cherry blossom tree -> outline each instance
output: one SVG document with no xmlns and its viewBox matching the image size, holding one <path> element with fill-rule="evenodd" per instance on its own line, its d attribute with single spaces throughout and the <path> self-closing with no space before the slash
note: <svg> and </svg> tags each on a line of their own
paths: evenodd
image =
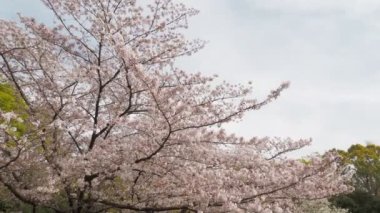
<svg viewBox="0 0 380 213">
<path fill-rule="evenodd" d="M 54 17 L 55 22 L 51 25 L 40 24 L 33 18 L 21 16 L 19 23 L 0 19 L 0 65 L 1 77 L 13 87 L 26 106 L 22 112 L 28 115 L 21 120 L 16 112 L 1 112 L 1 158 L 0 183 L 17 199 L 27 204 L 49 208 L 58 212 L 101 212 L 113 208 L 131 211 L 154 212 L 176 211 L 187 212 L 293 212 L 297 200 L 325 198 L 351 189 L 346 183 L 347 177 L 342 174 L 337 155 L 333 152 L 311 157 L 307 162 L 286 158 L 286 153 L 299 149 L 309 144 L 310 140 L 297 140 L 274 138 L 244 138 L 229 134 L 222 128 L 224 124 L 240 120 L 246 112 L 259 109 L 276 99 L 289 83 L 283 83 L 263 100 L 251 98 L 251 86 L 214 83 L 216 76 L 206 77 L 198 73 L 187 73 L 174 64 L 177 58 L 195 53 L 204 46 L 204 42 L 197 40 L 187 40 L 182 31 L 188 27 L 187 19 L 199 12 L 175 0 L 42 0 Z M 21 135 L 15 135 L 10 123 L 15 120 L 24 121 L 28 127 Z"/>
</svg>

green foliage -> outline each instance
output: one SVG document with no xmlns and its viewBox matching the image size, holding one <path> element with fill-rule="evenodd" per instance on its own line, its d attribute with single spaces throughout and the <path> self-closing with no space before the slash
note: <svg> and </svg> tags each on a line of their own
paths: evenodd
<svg viewBox="0 0 380 213">
<path fill-rule="evenodd" d="M 32 213 L 33 211 L 33 206 L 23 203 L 14 197 L 5 187 L 0 185 L 0 212 L 7 212 L 12 213 L 19 212 L 28 213 Z M 41 207 L 36 207 L 35 210 L 36 213 L 51 213 L 55 212 L 50 209 L 45 208 Z"/>
<path fill-rule="evenodd" d="M 349 194 L 335 197 L 329 200 L 336 206 L 348 209 L 350 213 L 376 213 L 380 212 L 380 146 L 369 144 L 365 146 L 358 144 L 352 146 L 346 151 L 338 151 L 342 158 L 344 164 L 353 166 L 356 172 L 352 178 L 352 182 L 355 188 L 355 191 Z"/>
<path fill-rule="evenodd" d="M 353 177 L 353 183 L 356 189 L 360 191 L 364 191 L 369 193 L 375 196 L 379 196 L 380 188 L 380 146 L 369 144 L 365 146 L 358 144 L 350 147 L 347 152 L 343 151 L 339 151 L 339 152 L 343 159 L 344 163 L 353 165 L 357 171 Z"/>
<path fill-rule="evenodd" d="M 19 112 L 20 112 L 24 111 L 27 107 L 25 103 L 19 96 L 11 85 L 4 83 L 0 83 L 0 109 L 6 112 L 14 111 Z M 23 116 L 26 116 L 25 112 L 24 114 L 23 112 Z"/>
<path fill-rule="evenodd" d="M 19 96 L 11 85 L 4 83 L 0 83 L 0 110 L 4 112 L 13 112 L 17 114 L 21 119 L 25 120 L 28 116 L 26 112 L 27 108 L 27 106 L 25 103 Z M 16 137 L 20 137 L 25 133 L 27 129 L 27 125 L 23 122 L 21 122 L 16 120 L 12 120 L 11 123 L 11 127 L 12 127 L 16 128 L 16 132 L 14 133 Z M 1 119 L 0 122 L 1 124 Z"/>
<path fill-rule="evenodd" d="M 367 192 L 359 191 L 355 191 L 355 192 L 345 195 L 338 196 L 336 197 L 331 199 L 331 201 L 335 206 L 339 206 L 340 208 L 349 209 L 349 213 L 379 213 L 380 211 L 380 198 L 377 197 Z"/>
<path fill-rule="evenodd" d="M 6 212 L 11 209 L 11 205 L 7 202 L 1 201 L 0 199 L 0 212 Z"/>
<path fill-rule="evenodd" d="M 337 208 L 330 203 L 327 199 L 319 199 L 317 200 L 309 200 L 301 201 L 301 202 L 298 207 L 294 213 L 348 213 L 347 209 Z"/>
</svg>

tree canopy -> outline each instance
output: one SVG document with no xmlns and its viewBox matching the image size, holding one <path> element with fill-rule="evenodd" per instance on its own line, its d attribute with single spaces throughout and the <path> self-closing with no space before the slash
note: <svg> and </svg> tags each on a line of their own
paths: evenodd
<svg viewBox="0 0 380 213">
<path fill-rule="evenodd" d="M 353 181 L 357 190 L 368 192 L 370 195 L 379 196 L 380 190 L 380 146 L 375 145 L 371 144 L 364 146 L 360 144 L 356 144 L 351 146 L 347 151 L 338 151 L 346 164 L 350 164 L 354 167 L 356 171 L 353 177 Z"/>
<path fill-rule="evenodd" d="M 251 86 L 216 83 L 216 76 L 208 77 L 198 73 L 187 72 L 177 67 L 175 62 L 177 58 L 194 54 L 204 46 L 204 41 L 186 39 L 182 31 L 188 27 L 188 19 L 199 12 L 173 0 L 142 1 L 130 0 L 41 0 L 54 15 L 55 25 L 45 25 L 30 17 L 20 16 L 19 23 L 0 19 L 0 71 L 6 82 L 13 87 L 15 96 L 9 96 L 10 89 L 5 85 L 4 108 L 2 112 L 0 162 L 6 162 L 0 171 L 0 182 L 7 192 L 23 203 L 51 209 L 56 212 L 102 212 L 112 208 L 144 212 L 188 211 L 193 212 L 292 212 L 300 200 L 324 198 L 351 190 L 347 182 L 348 176 L 343 174 L 336 151 L 310 156 L 307 163 L 285 157 L 286 153 L 309 145 L 311 141 L 307 139 L 296 140 L 264 137 L 244 138 L 228 133 L 223 128 L 224 124 L 241 120 L 246 112 L 258 110 L 278 98 L 283 90 L 290 86 L 286 82 L 270 92 L 264 100 L 258 100 L 251 97 L 252 90 Z M 14 121 L 26 124 L 27 128 L 16 127 Z M 9 139 L 16 151 L 7 149 Z M 24 115 L 17 112 L 17 106 L 22 106 Z"/>
<path fill-rule="evenodd" d="M 355 172 L 351 180 L 355 188 L 354 192 L 337 196 L 330 200 L 337 206 L 344 208 L 349 209 L 351 213 L 370 212 L 380 212 L 380 199 L 379 195 L 380 185 L 380 146 L 372 144 L 367 144 L 366 146 L 359 144 L 354 144 L 346 151 L 338 151 L 342 158 L 342 161 L 346 166 L 354 168 Z"/>
</svg>

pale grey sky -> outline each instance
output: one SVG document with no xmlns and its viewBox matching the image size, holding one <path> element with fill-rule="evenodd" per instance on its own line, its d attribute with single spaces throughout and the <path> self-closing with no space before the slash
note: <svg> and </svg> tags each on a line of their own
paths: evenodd
<svg viewBox="0 0 380 213">
<path fill-rule="evenodd" d="M 301 152 L 307 153 L 335 148 L 346 148 L 355 143 L 365 143 L 367 140 L 380 145 L 380 1 L 376 0 L 182 0 L 202 12 L 190 22 L 189 36 L 210 41 L 204 50 L 189 58 L 185 58 L 180 61 L 181 66 L 191 71 L 199 71 L 206 74 L 218 74 L 221 78 L 235 83 L 252 81 L 258 97 L 263 97 L 270 89 L 275 88 L 281 81 L 291 81 L 291 86 L 277 101 L 258 111 L 247 114 L 243 122 L 228 126 L 229 131 L 245 136 L 274 136 L 298 138 L 313 138 L 313 145 Z M 44 19 L 48 14 L 37 0 L 0 0 L 0 18 L 16 18 L 18 12 Z"/>
</svg>

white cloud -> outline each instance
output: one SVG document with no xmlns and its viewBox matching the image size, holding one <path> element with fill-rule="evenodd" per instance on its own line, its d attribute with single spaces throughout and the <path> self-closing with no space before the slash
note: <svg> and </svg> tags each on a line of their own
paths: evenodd
<svg viewBox="0 0 380 213">
<path fill-rule="evenodd" d="M 259 97 L 283 80 L 292 80 L 292 86 L 278 101 L 257 112 L 249 113 L 243 122 L 229 126 L 230 130 L 249 137 L 257 135 L 262 136 L 266 135 L 298 138 L 303 137 L 314 137 L 314 145 L 304 152 L 323 151 L 334 147 L 346 148 L 350 145 L 368 140 L 379 142 L 378 131 L 380 100 L 378 96 L 380 92 L 380 63 L 378 59 L 380 55 L 380 30 L 377 23 L 380 16 L 376 13 L 380 6 L 380 1 L 363 0 L 359 1 L 351 0 L 239 0 L 235 1 L 221 0 L 190 0 L 202 12 L 192 23 L 190 35 L 197 35 L 212 42 L 199 54 L 184 61 L 187 66 L 208 73 L 216 73 L 226 80 L 237 82 L 253 81 Z"/>
<path fill-rule="evenodd" d="M 261 9 L 273 10 L 284 11 L 293 11 L 314 12 L 318 11 L 323 12 L 336 11 L 340 11 L 352 14 L 362 15 L 365 14 L 370 14 L 376 12 L 380 9 L 380 2 L 377 0 L 244 0 L 249 6 Z"/>
</svg>

